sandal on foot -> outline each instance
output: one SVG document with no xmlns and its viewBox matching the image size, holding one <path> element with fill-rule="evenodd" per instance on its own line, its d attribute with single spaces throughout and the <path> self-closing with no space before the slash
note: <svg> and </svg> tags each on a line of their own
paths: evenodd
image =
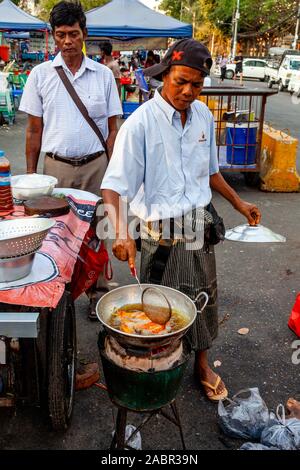
<svg viewBox="0 0 300 470">
<path fill-rule="evenodd" d="M 206 397 L 211 401 L 216 402 L 226 399 L 228 396 L 228 391 L 225 387 L 222 393 L 217 393 L 217 389 L 221 381 L 221 378 L 218 374 L 215 384 L 213 385 L 208 382 L 201 380 L 200 381 L 204 389 Z M 208 394 L 204 387 L 208 388 L 214 392 L 213 394 L 209 395 Z"/>
</svg>

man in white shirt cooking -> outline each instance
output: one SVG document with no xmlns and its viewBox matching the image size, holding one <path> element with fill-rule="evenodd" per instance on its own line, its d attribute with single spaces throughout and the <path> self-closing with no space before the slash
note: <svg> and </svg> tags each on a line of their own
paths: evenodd
<svg viewBox="0 0 300 470">
<path fill-rule="evenodd" d="M 124 222 L 118 208 L 121 197 L 126 197 L 131 203 L 131 211 L 141 219 L 142 231 L 147 231 L 148 239 L 142 239 L 141 266 L 141 282 L 148 282 L 151 278 L 155 262 L 160 261 L 164 268 L 160 283 L 180 290 L 194 300 L 203 289 L 209 296 L 209 302 L 203 314 L 198 315 L 189 335 L 195 354 L 195 374 L 207 397 L 214 402 L 224 398 L 229 394 L 221 378 L 213 372 L 208 363 L 207 352 L 216 336 L 218 327 L 217 304 L 217 288 L 214 251 L 212 246 L 207 250 L 204 246 L 188 250 L 186 239 L 174 241 L 166 261 L 154 259 L 163 240 L 159 221 L 176 220 L 191 213 L 196 225 L 212 197 L 211 189 L 216 190 L 232 204 L 235 209 L 245 216 L 251 225 L 259 223 L 261 217 L 259 209 L 254 205 L 241 200 L 237 193 L 226 183 L 219 171 L 215 140 L 214 119 L 208 108 L 197 99 L 203 86 L 204 77 L 208 75 L 212 62 L 209 52 L 205 46 L 192 39 L 185 39 L 175 42 L 160 63 L 144 71 L 148 75 L 163 81 L 163 87 L 155 92 L 155 97 L 144 104 L 130 116 L 120 130 L 115 143 L 114 152 L 101 186 L 106 208 L 112 221 L 116 213 L 116 238 L 113 248 L 114 256 L 123 261 L 128 261 L 130 268 L 135 267 L 136 245 L 126 229 L 124 236 Z"/>
<path fill-rule="evenodd" d="M 97 63 L 84 56 L 82 52 L 83 43 L 87 36 L 86 18 L 80 4 L 62 1 L 55 5 L 50 15 L 50 21 L 56 45 L 60 51 L 53 61 L 49 61 L 34 67 L 26 83 L 19 110 L 28 113 L 28 122 L 26 136 L 27 173 L 36 173 L 40 152 L 45 152 L 44 173 L 58 178 L 58 187 L 75 188 L 99 194 L 99 190 L 107 165 L 107 161 L 112 152 L 117 131 L 117 116 L 123 114 L 114 77 L 111 71 L 105 66 Z M 105 154 L 104 146 L 72 100 L 56 70 L 60 65 L 87 109 L 89 115 L 101 131 L 108 150 L 108 155 Z M 102 275 L 96 287 L 89 292 L 90 302 L 89 319 L 96 319 L 95 307 L 97 299 L 108 289 Z"/>
</svg>

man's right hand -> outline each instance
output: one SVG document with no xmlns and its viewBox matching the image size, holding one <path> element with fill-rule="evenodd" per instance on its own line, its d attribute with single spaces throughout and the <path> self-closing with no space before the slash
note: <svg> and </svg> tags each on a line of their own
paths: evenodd
<svg viewBox="0 0 300 470">
<path fill-rule="evenodd" d="M 126 239 L 116 239 L 116 240 L 113 244 L 112 250 L 115 257 L 121 261 L 128 261 L 128 262 L 130 269 L 135 268 L 136 248 L 136 244 L 134 240 L 129 237 Z"/>
</svg>

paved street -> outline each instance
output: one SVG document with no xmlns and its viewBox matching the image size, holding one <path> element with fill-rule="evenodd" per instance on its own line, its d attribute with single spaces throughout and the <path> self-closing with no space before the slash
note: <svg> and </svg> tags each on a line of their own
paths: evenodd
<svg viewBox="0 0 300 470">
<path fill-rule="evenodd" d="M 249 387 L 258 387 L 268 406 L 273 409 L 290 396 L 300 399 L 300 387 L 299 380 L 300 366 L 292 363 L 292 343 L 296 338 L 286 325 L 296 294 L 300 289 L 300 213 L 299 194 L 279 194 L 265 193 L 245 186 L 243 176 L 236 174 L 225 177 L 246 201 L 258 203 L 263 215 L 262 224 L 287 237 L 287 244 L 248 244 L 225 242 L 216 248 L 221 325 L 218 338 L 210 352 L 211 363 L 218 359 L 222 364 L 216 370 L 222 377 L 232 395 L 241 389 Z M 115 412 L 105 392 L 95 387 L 76 393 L 76 400 L 72 424 L 65 434 L 56 434 L 49 429 L 40 409 L 20 408 L 14 414 L 10 410 L 0 409 L 0 449 L 108 449 L 114 424 L 113 419 Z M 192 360 L 187 370 L 177 401 L 188 449 L 237 449 L 242 442 L 224 436 L 219 430 L 217 422 L 217 406 L 207 401 L 192 378 Z M 265 119 L 278 129 L 289 128 L 292 136 L 300 138 L 300 105 L 292 104 L 289 93 L 282 93 L 269 99 Z M 24 154 L 24 135 L 25 117 L 18 114 L 16 124 L 11 127 L 0 127 L 0 149 L 5 150 L 11 162 L 13 174 L 25 171 Z M 180 449 L 180 440 L 175 427 L 160 417 L 153 420 L 142 432 L 142 449 Z M 79 356 L 93 360 L 99 360 L 96 341 L 99 325 L 87 320 L 87 300 L 82 296 L 77 303 L 77 324 Z M 227 202 L 215 195 L 214 200 L 217 210 L 223 217 L 228 228 L 245 222 L 241 215 L 235 212 Z M 135 282 L 129 276 L 127 266 L 113 260 L 114 276 L 111 287 Z M 242 336 L 236 332 L 242 327 L 250 328 L 248 335 Z M 266 87 L 266 83 L 246 82 L 248 86 Z M 141 418 L 132 414 L 129 419 L 132 424 L 139 422 Z M 300 170 L 300 161 L 298 148 L 298 167 Z"/>
</svg>

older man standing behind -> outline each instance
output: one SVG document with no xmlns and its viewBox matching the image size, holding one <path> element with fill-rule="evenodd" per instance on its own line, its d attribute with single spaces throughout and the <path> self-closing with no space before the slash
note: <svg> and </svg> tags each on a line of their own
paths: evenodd
<svg viewBox="0 0 300 470">
<path fill-rule="evenodd" d="M 33 69 L 26 84 L 20 106 L 20 110 L 28 113 L 28 122 L 26 134 L 26 156 L 28 173 L 36 173 L 40 152 L 45 152 L 44 173 L 57 177 L 59 187 L 70 187 L 88 191 L 98 194 L 107 165 L 107 161 L 111 156 L 117 132 L 116 118 L 122 111 L 114 76 L 108 68 L 85 57 L 82 52 L 83 42 L 87 36 L 86 19 L 80 3 L 62 1 L 55 5 L 50 14 L 50 21 L 56 45 L 60 51 L 53 61 L 42 63 Z M 68 79 L 102 134 L 106 144 L 108 156 L 105 153 L 105 147 L 100 139 L 92 129 L 75 104 L 58 74 L 58 70 L 63 70 Z M 89 293 L 90 301 L 89 319 L 96 318 L 95 309 L 96 301 L 107 289 L 106 282 L 100 278 L 95 289 Z"/>
<path fill-rule="evenodd" d="M 100 47 L 103 60 L 103 62 L 112 72 L 115 78 L 119 93 L 120 95 L 120 81 L 121 75 L 120 68 L 118 63 L 112 56 L 112 50 L 113 48 L 111 42 L 107 41 L 105 41 Z"/>
</svg>

